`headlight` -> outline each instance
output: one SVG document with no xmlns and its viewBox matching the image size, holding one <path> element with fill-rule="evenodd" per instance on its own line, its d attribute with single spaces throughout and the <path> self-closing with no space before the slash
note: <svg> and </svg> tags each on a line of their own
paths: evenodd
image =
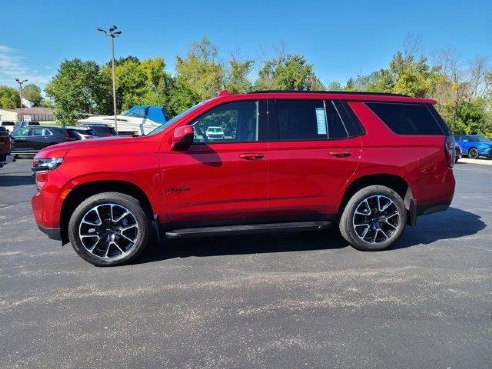
<svg viewBox="0 0 492 369">
<path fill-rule="evenodd" d="M 51 171 L 55 169 L 60 165 L 62 164 L 63 158 L 46 158 L 48 159 L 40 158 L 35 158 L 33 162 L 32 169 L 34 173 L 42 172 Z"/>
</svg>

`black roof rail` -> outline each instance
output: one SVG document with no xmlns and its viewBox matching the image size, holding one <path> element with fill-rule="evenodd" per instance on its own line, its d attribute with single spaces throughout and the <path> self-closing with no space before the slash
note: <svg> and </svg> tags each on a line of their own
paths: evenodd
<svg viewBox="0 0 492 369">
<path fill-rule="evenodd" d="M 367 95 L 388 96 L 411 97 L 411 96 L 403 94 L 386 93 L 380 92 L 349 91 L 309 91 L 289 90 L 254 90 L 247 93 L 319 93 L 340 94 L 344 94 Z"/>
</svg>

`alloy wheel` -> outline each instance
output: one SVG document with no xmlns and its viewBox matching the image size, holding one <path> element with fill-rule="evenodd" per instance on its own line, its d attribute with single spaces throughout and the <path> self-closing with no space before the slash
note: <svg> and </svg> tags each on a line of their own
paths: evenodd
<svg viewBox="0 0 492 369">
<path fill-rule="evenodd" d="M 140 230 L 136 218 L 128 208 L 117 204 L 109 203 L 107 204 L 100 204 L 89 209 L 83 216 L 79 226 L 79 235 L 80 241 L 85 249 L 91 254 L 98 258 L 106 260 L 117 260 L 125 257 L 133 250 L 140 236 Z"/>
<path fill-rule="evenodd" d="M 374 244 L 382 243 L 393 237 L 396 233 L 400 223 L 400 214 L 397 206 L 393 200 L 388 197 L 381 195 L 373 195 L 363 199 L 356 207 L 354 212 L 352 221 L 355 232 L 362 241 Z"/>
</svg>

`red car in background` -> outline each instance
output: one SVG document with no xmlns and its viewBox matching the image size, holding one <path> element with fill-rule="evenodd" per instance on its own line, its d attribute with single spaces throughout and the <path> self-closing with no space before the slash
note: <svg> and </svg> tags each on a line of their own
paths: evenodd
<svg viewBox="0 0 492 369">
<path fill-rule="evenodd" d="M 383 250 L 398 240 L 406 224 L 415 225 L 417 216 L 447 209 L 453 198 L 455 183 L 452 169 L 455 157 L 454 142 L 445 123 L 434 108 L 435 101 L 399 95 L 343 92 L 290 92 L 266 91 L 235 95 L 223 91 L 215 98 L 202 102 L 170 120 L 147 136 L 103 138 L 55 145 L 41 150 L 34 159 L 33 168 L 39 191 L 32 199 L 33 212 L 39 228 L 53 238 L 69 242 L 80 256 L 95 265 L 105 266 L 129 263 L 143 251 L 153 232 L 174 238 L 260 231 L 323 229 L 332 223 L 338 224 L 341 234 L 349 244 L 360 250 Z M 209 127 L 220 127 L 225 135 L 219 140 L 208 140 L 205 133 Z"/>
</svg>

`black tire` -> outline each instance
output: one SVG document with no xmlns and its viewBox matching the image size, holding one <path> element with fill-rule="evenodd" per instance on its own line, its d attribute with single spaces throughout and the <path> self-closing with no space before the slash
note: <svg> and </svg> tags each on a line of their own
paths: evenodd
<svg viewBox="0 0 492 369">
<path fill-rule="evenodd" d="M 342 236 L 350 245 L 359 250 L 365 251 L 385 250 L 400 238 L 406 223 L 407 215 L 407 211 L 401 198 L 395 191 L 385 186 L 379 185 L 372 185 L 359 190 L 351 197 L 343 210 L 339 223 L 339 228 Z M 370 211 L 366 216 L 365 211 Z"/>
<path fill-rule="evenodd" d="M 113 266 L 126 264 L 137 258 L 143 252 L 149 241 L 152 233 L 149 219 L 138 200 L 128 195 L 115 192 L 106 192 L 91 196 L 79 204 L 71 216 L 68 225 L 68 235 L 72 245 L 77 254 L 90 263 L 96 266 Z"/>
<path fill-rule="evenodd" d="M 472 159 L 477 159 L 479 156 L 478 150 L 477 149 L 473 147 L 474 148 L 470 148 L 468 152 L 468 157 Z"/>
<path fill-rule="evenodd" d="M 459 158 L 460 154 L 460 152 L 461 151 L 457 150 L 455 152 L 455 164 L 458 163 Z"/>
</svg>

